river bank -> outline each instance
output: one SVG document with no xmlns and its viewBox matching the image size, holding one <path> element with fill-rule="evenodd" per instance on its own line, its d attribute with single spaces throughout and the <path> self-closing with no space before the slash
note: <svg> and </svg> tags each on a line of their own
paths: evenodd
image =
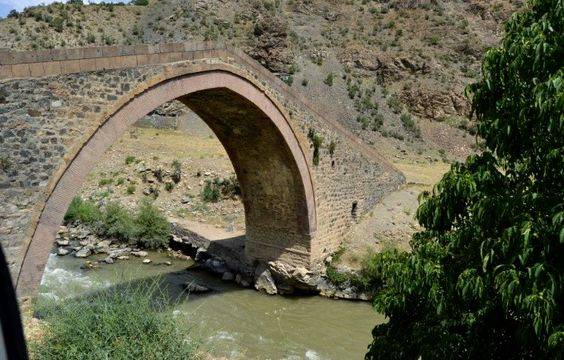
<svg viewBox="0 0 564 360">
<path fill-rule="evenodd" d="M 145 257 L 131 256 L 129 260 L 119 260 L 110 265 L 102 262 L 104 254 L 94 254 L 87 260 L 70 256 L 51 255 L 46 268 L 37 301 L 51 300 L 60 301 L 117 286 L 128 280 L 148 281 L 161 276 L 172 297 L 177 297 L 182 300 L 173 309 L 175 316 L 187 317 L 190 324 L 214 357 L 233 359 L 362 359 L 370 339 L 370 332 L 375 324 L 384 321 L 383 317 L 375 313 L 369 304 L 362 302 L 338 301 L 316 296 L 298 296 L 294 295 L 266 296 L 253 289 L 239 286 L 233 281 L 226 281 L 199 266 L 193 266 L 192 260 L 169 257 L 166 252 L 148 251 Z M 185 285 L 191 283 L 205 286 L 211 290 L 204 293 L 187 293 Z M 85 261 L 99 261 L 96 267 L 83 267 Z M 151 259 L 150 264 L 142 263 L 146 259 Z"/>
<path fill-rule="evenodd" d="M 229 281 L 245 288 L 253 288 L 269 295 L 316 294 L 327 297 L 351 300 L 370 300 L 369 295 L 359 291 L 349 283 L 334 284 L 325 274 L 326 264 L 319 264 L 309 269 L 300 266 L 295 267 L 280 261 L 252 264 L 246 260 L 244 252 L 244 234 L 225 234 L 210 226 L 183 221 L 171 223 L 171 240 L 168 248 L 163 251 L 167 258 L 156 265 L 171 265 L 170 259 L 178 259 L 186 261 L 192 266 L 197 266 L 210 272 L 225 281 Z M 95 269 L 102 265 L 110 265 L 118 262 L 125 262 L 135 257 L 141 259 L 142 263 L 147 265 L 154 262 L 143 249 L 109 238 L 100 237 L 90 226 L 74 222 L 61 227 L 55 240 L 57 256 L 71 256 L 83 260 L 82 268 Z M 206 292 L 206 287 L 187 283 L 188 289 L 193 292 Z M 330 262 L 330 257 L 326 262 Z"/>
</svg>

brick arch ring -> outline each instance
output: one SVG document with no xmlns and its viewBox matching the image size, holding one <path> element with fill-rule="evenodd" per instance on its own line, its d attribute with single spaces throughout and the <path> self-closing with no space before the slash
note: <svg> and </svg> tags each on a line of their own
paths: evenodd
<svg viewBox="0 0 564 360">
<path fill-rule="evenodd" d="M 266 253 L 264 260 L 278 256 L 287 248 L 290 253 L 309 261 L 310 245 L 316 229 L 316 208 L 314 190 L 309 163 L 302 147 L 283 110 L 253 81 L 233 71 L 229 71 L 224 68 L 209 68 L 195 72 L 179 71 L 168 73 L 165 67 L 164 76 L 153 84 L 125 99 L 88 138 L 70 161 L 63 164 L 42 208 L 32 235 L 24 247 L 16 285 L 19 296 L 31 296 L 37 292 L 57 232 L 72 198 L 76 195 L 87 175 L 94 167 L 108 148 L 135 122 L 162 104 L 175 99 L 179 99 L 193 109 L 214 131 L 226 149 L 241 183 L 247 228 L 247 242 L 252 234 L 258 253 L 272 246 L 271 257 Z M 266 133 L 269 137 L 260 144 L 263 148 L 254 151 L 251 147 L 256 138 L 249 137 L 238 143 L 230 140 L 236 138 L 222 122 L 226 118 L 230 121 L 247 121 L 242 131 L 254 134 Z M 276 221 L 276 216 L 269 212 L 273 204 L 261 208 L 261 202 L 265 195 L 272 202 L 287 201 L 289 210 L 293 215 L 283 214 Z M 213 116 L 214 110 L 201 105 L 207 100 L 231 102 L 218 116 Z M 290 190 L 277 195 L 270 190 L 262 190 L 270 181 L 275 188 L 287 183 Z M 289 234 L 290 240 L 282 241 L 280 248 L 267 242 L 285 233 Z M 249 221 L 273 221 L 273 225 L 267 224 L 252 225 Z M 274 166 L 285 168 L 275 174 L 270 173 Z M 237 116 L 243 106 L 250 110 Z M 240 152 L 235 148 L 239 143 L 245 150 Z M 257 156 L 265 158 L 258 163 L 253 158 Z M 211 125 L 207 119 L 220 119 Z M 258 124 L 268 130 L 255 129 Z M 250 169 L 258 164 L 259 169 Z M 267 239 L 262 242 L 261 235 Z"/>
</svg>

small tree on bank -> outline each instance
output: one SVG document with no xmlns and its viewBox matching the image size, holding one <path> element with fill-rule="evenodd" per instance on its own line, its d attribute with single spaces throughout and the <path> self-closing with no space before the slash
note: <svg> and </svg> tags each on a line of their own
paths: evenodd
<svg viewBox="0 0 564 360">
<path fill-rule="evenodd" d="M 454 164 L 432 192 L 422 194 L 416 218 L 425 229 L 411 240 L 412 252 L 382 255 L 379 270 L 384 284 L 374 301 L 375 309 L 389 317 L 389 322 L 375 327 L 366 359 L 551 359 L 564 357 L 564 305 L 562 280 L 564 267 L 564 8 L 563 0 L 532 0 L 505 25 L 505 36 L 499 49 L 488 50 L 483 63 L 483 79 L 470 87 L 474 112 L 478 120 L 478 135 L 485 141 L 486 149 L 482 154 L 470 156 L 465 163 Z"/>
</svg>

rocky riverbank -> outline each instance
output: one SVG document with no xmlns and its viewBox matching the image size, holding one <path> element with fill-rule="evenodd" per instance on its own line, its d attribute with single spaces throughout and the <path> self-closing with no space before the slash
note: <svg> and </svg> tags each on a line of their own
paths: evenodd
<svg viewBox="0 0 564 360">
<path fill-rule="evenodd" d="M 199 266 L 216 275 L 225 281 L 231 281 L 243 287 L 253 287 L 257 290 L 269 295 L 316 294 L 327 297 L 352 300 L 369 300 L 369 295 L 358 292 L 352 285 L 345 283 L 336 286 L 325 275 L 325 264 L 319 264 L 309 269 L 302 266 L 295 267 L 280 261 L 274 261 L 253 265 L 246 261 L 244 255 L 244 235 L 215 242 L 193 231 L 173 222 L 170 246 L 165 249 L 168 257 L 186 260 L 190 266 Z M 102 266 L 111 265 L 118 261 L 126 261 L 133 257 L 143 258 L 143 263 L 149 265 L 165 266 L 170 265 L 170 261 L 153 262 L 148 252 L 138 247 L 112 239 L 103 238 L 88 226 L 75 222 L 60 227 L 55 241 L 57 256 L 73 256 L 84 260 L 83 268 L 94 270 Z M 211 290 L 204 284 L 185 284 L 189 292 L 206 292 Z"/>
</svg>

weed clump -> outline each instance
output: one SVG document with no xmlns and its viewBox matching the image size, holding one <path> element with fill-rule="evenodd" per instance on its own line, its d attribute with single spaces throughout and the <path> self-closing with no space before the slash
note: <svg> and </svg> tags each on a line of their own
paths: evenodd
<svg viewBox="0 0 564 360">
<path fill-rule="evenodd" d="M 192 337 L 189 324 L 184 324 L 181 318 L 174 317 L 170 307 L 176 303 L 166 295 L 161 279 L 150 282 L 136 283 L 130 281 L 120 285 L 120 289 L 107 289 L 89 296 L 84 296 L 54 304 L 48 303 L 40 305 L 38 309 L 46 322 L 47 330 L 45 336 L 31 342 L 29 348 L 33 359 L 44 360 L 67 359 L 71 360 L 88 359 L 200 359 L 199 342 Z"/>
</svg>

